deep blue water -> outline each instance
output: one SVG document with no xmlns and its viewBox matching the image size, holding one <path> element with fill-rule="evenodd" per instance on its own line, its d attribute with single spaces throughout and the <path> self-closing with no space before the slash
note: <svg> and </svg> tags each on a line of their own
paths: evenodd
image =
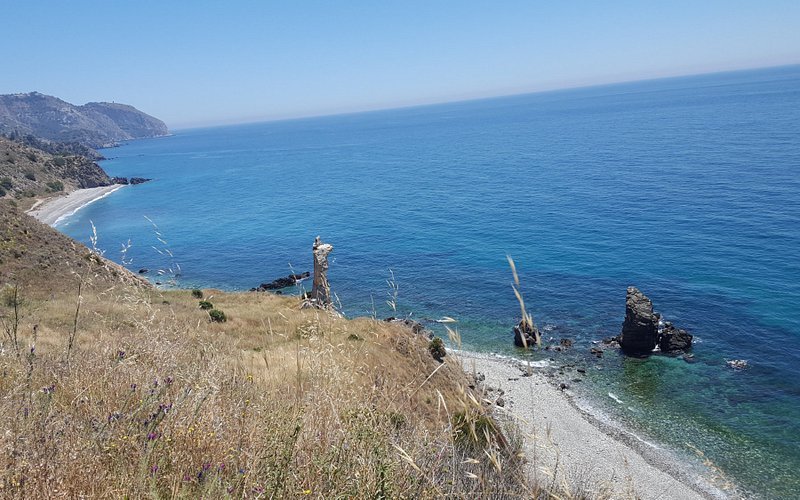
<svg viewBox="0 0 800 500">
<path fill-rule="evenodd" d="M 745 488 L 768 497 L 789 497 L 800 489 L 800 316 L 800 66 L 652 81 L 387 111 L 247 125 L 179 131 L 173 137 L 136 141 L 103 153 L 112 158 L 102 165 L 112 175 L 152 177 L 151 183 L 126 188 L 85 208 L 60 226 L 60 230 L 87 243 L 92 220 L 107 256 L 119 260 L 119 247 L 130 239 L 129 268 L 164 269 L 171 264 L 145 215 L 155 222 L 182 270 L 180 285 L 243 290 L 295 271 L 311 270 L 310 248 L 316 234 L 335 246 L 329 279 L 346 313 L 389 316 L 387 279 L 391 268 L 398 284 L 398 312 L 419 318 L 455 316 L 466 348 L 513 353 L 511 330 L 519 315 L 506 254 L 516 259 L 528 308 L 553 336 L 577 339 L 576 353 L 586 353 L 593 341 L 618 333 L 623 319 L 626 286 L 633 283 L 651 297 L 658 311 L 696 336 L 695 364 L 664 356 L 634 361 L 609 352 L 599 364 L 587 359 L 590 383 L 583 385 L 606 409 L 652 438 L 684 451 L 694 445 Z M 725 366 L 726 359 L 747 359 L 751 368 L 737 372 Z M 624 404 L 611 402 L 606 393 L 613 392 Z"/>
</svg>

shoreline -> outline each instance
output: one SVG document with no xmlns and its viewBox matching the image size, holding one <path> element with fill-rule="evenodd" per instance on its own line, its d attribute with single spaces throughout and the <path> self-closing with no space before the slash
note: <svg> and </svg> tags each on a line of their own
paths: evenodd
<svg viewBox="0 0 800 500">
<path fill-rule="evenodd" d="M 546 483 L 562 482 L 602 497 L 655 499 L 660 498 L 727 498 L 736 496 L 736 492 L 722 490 L 714 485 L 712 480 L 693 470 L 677 457 L 671 457 L 669 449 L 661 448 L 622 428 L 614 421 L 607 422 L 577 405 L 570 393 L 559 390 L 554 383 L 534 366 L 530 371 L 524 362 L 512 358 L 459 350 L 453 352 L 460 360 L 466 374 L 482 374 L 484 387 L 494 389 L 487 397 L 492 403 L 496 414 L 515 423 L 524 439 L 523 449 L 528 460 L 527 469 L 530 477 Z M 502 407 L 494 403 L 499 396 L 504 400 Z"/>
<path fill-rule="evenodd" d="M 104 186 L 92 188 L 78 189 L 70 192 L 64 196 L 53 197 L 38 201 L 25 213 L 50 226 L 54 227 L 63 219 L 72 215 L 88 205 L 109 195 L 125 186 L 124 184 L 114 184 L 109 186 Z"/>
</svg>

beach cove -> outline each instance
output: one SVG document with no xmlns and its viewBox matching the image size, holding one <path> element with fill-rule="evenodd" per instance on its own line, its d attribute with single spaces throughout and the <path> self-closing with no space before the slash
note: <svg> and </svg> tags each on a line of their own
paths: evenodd
<svg viewBox="0 0 800 500">
<path fill-rule="evenodd" d="M 62 196 L 55 196 L 43 200 L 39 200 L 26 212 L 43 223 L 55 227 L 62 220 L 73 215 L 80 210 L 93 203 L 108 196 L 125 186 L 118 184 L 113 185 L 82 189 L 75 190 Z"/>
</svg>

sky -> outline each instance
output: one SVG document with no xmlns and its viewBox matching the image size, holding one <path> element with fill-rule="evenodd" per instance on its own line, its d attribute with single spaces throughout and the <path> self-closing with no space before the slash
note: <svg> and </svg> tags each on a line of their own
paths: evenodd
<svg viewBox="0 0 800 500">
<path fill-rule="evenodd" d="M 620 1 L 573 0 L 481 1 L 412 0 L 396 1 L 244 1 L 0 0 L 4 45 L 0 78 L 0 94 L 37 91 L 77 104 L 93 101 L 114 101 L 130 104 L 165 121 L 171 129 L 360 111 L 654 78 L 800 63 L 800 0 L 642 0 Z"/>
</svg>

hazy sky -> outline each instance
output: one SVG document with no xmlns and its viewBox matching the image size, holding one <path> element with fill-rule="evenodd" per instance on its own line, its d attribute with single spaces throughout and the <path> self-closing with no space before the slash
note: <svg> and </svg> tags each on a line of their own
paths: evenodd
<svg viewBox="0 0 800 500">
<path fill-rule="evenodd" d="M 98 100 L 124 102 L 165 120 L 170 127 L 226 123 L 390 107 L 665 76 L 800 63 L 800 0 L 534 1 L 298 1 L 123 1 L 0 0 L 3 41 L 0 93 L 39 91 L 78 104 Z"/>
</svg>

